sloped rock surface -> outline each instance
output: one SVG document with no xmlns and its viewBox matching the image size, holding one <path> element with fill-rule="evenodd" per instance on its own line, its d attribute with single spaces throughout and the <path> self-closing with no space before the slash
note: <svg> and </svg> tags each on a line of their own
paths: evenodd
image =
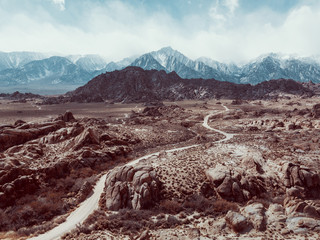
<svg viewBox="0 0 320 240">
<path fill-rule="evenodd" d="M 254 196 L 258 196 L 262 193 L 266 191 L 265 188 L 263 179 L 255 176 L 249 176 L 251 175 L 246 176 L 242 174 L 242 171 L 235 169 L 231 169 L 226 166 L 219 165 L 212 169 L 207 169 L 205 172 L 206 177 L 213 185 L 215 190 L 220 197 L 224 199 L 240 202 L 246 201 L 250 199 Z"/>
<path fill-rule="evenodd" d="M 89 128 L 85 130 L 75 139 L 76 144 L 73 149 L 76 150 L 77 150 L 84 146 L 92 144 L 99 144 L 99 137 L 95 131 L 91 128 Z"/>
<path fill-rule="evenodd" d="M 138 209 L 144 209 L 149 207 L 153 205 L 159 198 L 160 183 L 156 174 L 152 167 L 142 166 L 123 166 L 115 169 L 108 174 L 105 185 L 106 185 L 106 207 L 111 210 L 118 210 L 123 208 Z"/>
<path fill-rule="evenodd" d="M 319 194 L 320 186 L 320 177 L 318 173 L 310 169 L 292 163 L 288 163 L 283 166 L 284 184 L 287 189 L 287 194 L 292 196 L 301 197 L 320 197 L 320 192 Z"/>
<path fill-rule="evenodd" d="M 0 129 L 0 151 L 3 151 L 13 146 L 25 143 L 26 142 L 31 140 L 36 139 L 51 132 L 55 131 L 65 126 L 65 123 L 62 121 L 54 121 L 56 122 L 52 122 L 30 125 L 32 124 L 24 124 L 16 128 L 8 128 Z"/>
</svg>

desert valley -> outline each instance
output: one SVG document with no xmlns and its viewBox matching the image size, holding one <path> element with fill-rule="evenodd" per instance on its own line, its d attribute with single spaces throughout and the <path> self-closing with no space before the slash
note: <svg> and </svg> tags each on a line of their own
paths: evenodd
<svg viewBox="0 0 320 240">
<path fill-rule="evenodd" d="M 100 75 L 81 88 L 63 95 L 47 97 L 33 94 L 14 93 L 1 95 L 0 136 L 0 239 L 126 239 L 316 239 L 320 237 L 320 177 L 319 173 L 320 129 L 320 99 L 317 94 L 318 84 L 304 84 L 289 80 L 275 80 L 256 85 L 254 90 L 248 85 L 217 83 L 213 80 L 207 80 L 200 84 L 203 94 L 191 94 L 194 82 L 181 87 L 181 80 L 177 76 L 160 71 L 129 67 L 123 70 Z M 112 95 L 113 89 L 128 89 L 125 94 Z M 127 83 L 136 86 L 127 88 Z M 244 93 L 240 99 L 239 91 Z M 104 86 L 111 91 L 104 90 Z"/>
<path fill-rule="evenodd" d="M 0 0 L 0 239 L 9 240 L 286 240 L 320 240 L 320 0 L 174 0 Z"/>
</svg>

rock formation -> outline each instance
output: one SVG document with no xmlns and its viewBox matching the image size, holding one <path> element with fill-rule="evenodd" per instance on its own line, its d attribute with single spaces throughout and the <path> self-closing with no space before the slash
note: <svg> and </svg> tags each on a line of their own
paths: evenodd
<svg viewBox="0 0 320 240">
<path fill-rule="evenodd" d="M 142 166 L 122 166 L 124 167 L 117 168 L 113 170 L 108 174 L 105 185 L 106 185 L 106 207 L 111 210 L 118 210 L 123 208 L 140 209 L 144 209 L 152 206 L 155 202 L 159 200 L 160 183 L 157 177 L 155 172 L 152 167 Z"/>
<path fill-rule="evenodd" d="M 318 173 L 307 168 L 291 163 L 286 163 L 283 167 L 284 184 L 287 190 L 287 195 L 290 196 L 303 198 L 306 197 L 313 197 L 320 198 L 320 177 Z"/>
<path fill-rule="evenodd" d="M 213 169 L 209 169 L 205 171 L 206 176 L 208 180 L 212 183 L 216 192 L 221 198 L 234 201 L 240 202 L 247 201 L 254 196 L 258 196 L 266 191 L 265 188 L 263 179 L 255 176 L 249 176 L 251 175 L 246 176 L 238 169 L 231 169 L 227 167 L 222 165 L 218 165 Z"/>
</svg>

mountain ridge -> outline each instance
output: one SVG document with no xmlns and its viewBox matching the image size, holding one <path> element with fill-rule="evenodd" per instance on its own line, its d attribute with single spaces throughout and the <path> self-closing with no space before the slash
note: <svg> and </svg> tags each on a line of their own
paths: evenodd
<svg viewBox="0 0 320 240">
<path fill-rule="evenodd" d="M 258 99 L 273 98 L 282 94 L 286 94 L 305 95 L 312 96 L 313 92 L 302 85 L 303 84 L 290 79 L 284 79 L 272 80 L 260 83 L 256 85 L 244 84 L 239 84 L 228 82 L 224 82 L 213 79 L 183 79 L 176 72 L 167 73 L 163 70 L 145 70 L 139 67 L 134 66 L 130 66 L 122 70 L 110 72 L 97 76 L 85 85 L 73 91 L 66 94 L 66 100 L 74 102 L 100 102 L 104 101 L 129 102 L 142 102 L 165 101 L 163 100 L 173 101 L 189 99 L 195 99 L 200 100 L 216 98 L 217 99 L 223 98 L 236 99 Z"/>
<path fill-rule="evenodd" d="M 159 70 L 163 70 L 168 73 L 174 71 L 181 77 L 185 79 L 199 79 L 197 78 L 209 79 L 213 78 L 222 81 L 255 84 L 272 79 L 284 78 L 304 82 L 311 82 L 320 83 L 320 64 L 316 57 L 310 58 L 283 55 L 272 53 L 263 55 L 240 66 L 232 63 L 230 64 L 222 63 L 209 58 L 199 58 L 195 60 L 190 59 L 180 52 L 169 47 L 165 47 L 157 51 L 150 52 L 137 57 L 130 57 L 117 62 L 107 62 L 105 58 L 98 55 L 80 55 L 58 56 L 51 56 L 45 54 L 28 52 L 18 52 L 8 53 L 0 52 L 0 87 L 5 90 L 10 88 L 12 92 L 19 89 L 14 88 L 22 88 L 30 89 L 39 88 L 39 92 L 43 86 L 50 89 L 62 88 L 61 93 L 72 90 L 86 83 L 99 74 L 123 69 L 128 66 L 136 66 L 148 70 L 154 69 Z M 58 68 L 51 60 L 52 57 L 58 57 L 64 63 Z"/>
</svg>

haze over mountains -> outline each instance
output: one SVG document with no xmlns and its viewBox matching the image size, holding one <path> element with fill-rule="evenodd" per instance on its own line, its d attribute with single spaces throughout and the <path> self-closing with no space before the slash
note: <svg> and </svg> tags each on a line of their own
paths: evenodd
<svg viewBox="0 0 320 240">
<path fill-rule="evenodd" d="M 181 53 L 169 47 L 148 53 L 138 57 L 130 57 L 118 62 L 109 62 L 104 58 L 98 55 L 89 55 L 53 56 L 48 54 L 29 52 L 16 52 L 8 53 L 0 52 L 0 84 L 1 92 L 26 91 L 45 94 L 58 93 L 64 93 L 85 84 L 90 80 L 99 74 L 116 70 L 120 70 L 128 66 L 136 66 L 148 70 L 154 69 L 167 71 L 167 73 L 175 71 L 181 78 L 191 79 L 192 78 L 214 79 L 222 81 L 227 81 L 235 83 L 242 83 L 257 84 L 266 80 L 284 78 L 304 82 L 312 81 L 316 83 L 320 83 L 320 61 L 316 58 L 311 58 L 289 57 L 274 53 L 265 55 L 251 61 L 243 65 L 229 64 L 223 63 L 204 57 L 194 60 L 189 59 Z"/>
</svg>

